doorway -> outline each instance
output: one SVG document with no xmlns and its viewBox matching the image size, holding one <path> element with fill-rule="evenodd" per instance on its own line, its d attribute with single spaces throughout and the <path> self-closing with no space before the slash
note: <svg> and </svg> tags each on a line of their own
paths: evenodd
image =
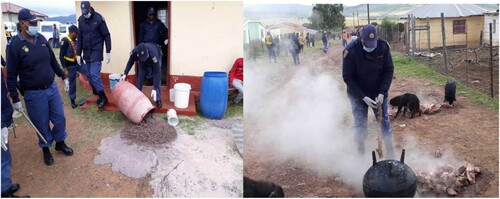
<svg viewBox="0 0 500 199">
<path fill-rule="evenodd" d="M 138 45 L 140 28 L 141 23 L 147 20 L 147 11 L 149 7 L 155 8 L 157 18 L 163 22 L 167 28 L 168 36 L 167 38 L 170 38 L 170 28 L 169 24 L 170 12 L 170 2 L 164 1 L 134 1 L 132 7 L 133 15 L 134 39 L 134 43 L 136 47 Z M 162 42 L 161 45 L 163 54 L 162 58 L 161 81 L 161 86 L 168 86 L 168 82 L 167 79 L 169 75 L 170 71 L 169 62 L 169 44 L 165 46 Z M 144 78 L 144 85 L 150 86 L 153 85 L 152 77 L 151 79 Z M 138 65 L 136 64 L 135 68 L 136 74 L 136 78 L 138 74 L 137 69 Z M 169 43 L 171 42 L 169 39 Z"/>
</svg>

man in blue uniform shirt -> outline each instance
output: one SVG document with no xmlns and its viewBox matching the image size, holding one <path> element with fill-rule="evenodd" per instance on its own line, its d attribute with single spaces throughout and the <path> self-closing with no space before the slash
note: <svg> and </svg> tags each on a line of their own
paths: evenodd
<svg viewBox="0 0 500 199">
<path fill-rule="evenodd" d="M 1 143 L 2 147 L 1 152 L 1 197 L 19 197 L 13 194 L 20 189 L 20 185 L 17 183 L 12 183 L 11 175 L 12 159 L 9 146 L 8 141 L 9 134 L 8 127 L 12 125 L 13 121 L 12 115 L 13 113 L 13 108 L 8 98 L 7 92 L 8 93 L 3 74 L 0 74 L 1 78 L 1 139 Z M 6 64 L 2 56 L 2 66 L 5 66 Z M 29 197 L 28 195 L 23 197 Z"/>
<path fill-rule="evenodd" d="M 392 81 L 394 69 L 389 44 L 378 36 L 376 28 L 372 25 L 367 25 L 363 27 L 360 38 L 350 43 L 343 52 L 343 69 L 342 73 L 344 81 L 347 86 L 347 93 L 352 106 L 352 112 L 354 116 L 355 134 L 354 138 L 358 145 L 358 151 L 364 154 L 364 142 L 368 134 L 367 127 L 367 119 L 368 107 L 372 108 L 376 117 L 378 112 L 377 106 L 378 102 L 382 104 L 382 137 L 385 144 L 388 157 L 393 157 L 392 134 L 388 112 L 388 92 Z"/>
<path fill-rule="evenodd" d="M 140 28 L 139 35 L 139 39 L 138 43 L 155 43 L 159 45 L 168 45 L 168 30 L 164 23 L 156 17 L 156 12 L 154 8 L 150 7 L 147 12 L 147 20 L 141 23 Z M 154 75 L 151 67 L 147 68 L 146 78 L 151 79 Z M 157 72 L 161 74 L 161 70 Z"/>
<path fill-rule="evenodd" d="M 76 78 L 77 72 L 79 72 L 87 77 L 88 76 L 86 67 L 82 66 L 77 63 L 76 42 L 77 35 L 78 33 L 78 29 L 75 25 L 71 25 L 68 29 L 69 32 L 68 36 L 64 37 L 61 42 L 61 46 L 59 56 L 60 62 L 63 67 L 67 70 L 67 75 L 69 79 L 69 96 L 71 103 L 72 108 L 76 108 L 77 106 L 75 102 L 76 94 Z"/>
<path fill-rule="evenodd" d="M 8 90 L 13 102 L 13 108 L 20 112 L 23 111 L 22 105 L 19 98 L 17 88 L 18 84 L 17 79 L 19 75 L 19 87 L 24 99 L 28 114 L 35 127 L 38 129 L 47 142 L 46 144 L 39 138 L 39 145 L 43 151 L 44 161 L 46 165 L 52 165 L 54 161 L 49 149 L 55 139 L 56 143 L 55 150 L 60 151 L 69 156 L 73 154 L 73 150 L 67 146 L 64 142 L 67 136 L 65 128 L 66 124 L 63 107 L 63 103 L 56 84 L 54 80 L 55 73 L 64 80 L 65 90 L 69 90 L 69 82 L 58 63 L 54 53 L 45 37 L 37 32 L 38 28 L 38 20 L 34 14 L 28 9 L 20 9 L 18 17 L 21 31 L 12 39 L 7 49 L 7 82 Z M 50 123 L 54 124 L 52 129 Z"/>
<path fill-rule="evenodd" d="M 94 94 L 98 94 L 97 104 L 99 108 L 103 108 L 106 104 L 108 100 L 104 92 L 104 88 L 100 74 L 103 60 L 103 47 L 105 42 L 106 50 L 106 61 L 107 65 L 111 59 L 110 55 L 111 47 L 111 39 L 109 31 L 104 18 L 92 8 L 88 1 L 82 1 L 80 5 L 82 13 L 78 20 L 78 26 L 79 28 L 77 46 L 77 62 L 80 66 L 82 58 L 79 56 L 83 53 L 83 61 L 87 68 L 89 82 L 93 88 Z"/>
<path fill-rule="evenodd" d="M 124 81 L 131 68 L 135 61 L 139 61 L 138 76 L 136 86 L 139 90 L 142 90 L 143 82 L 144 77 L 148 68 L 151 68 L 153 72 L 153 76 L 154 88 L 152 91 L 151 96 L 156 103 L 158 109 L 162 107 L 161 96 L 161 89 L 160 84 L 161 76 L 160 72 L 161 68 L 161 60 L 162 56 L 161 49 L 157 44 L 151 43 L 141 43 L 131 51 L 129 59 L 123 74 L 119 81 Z"/>
</svg>

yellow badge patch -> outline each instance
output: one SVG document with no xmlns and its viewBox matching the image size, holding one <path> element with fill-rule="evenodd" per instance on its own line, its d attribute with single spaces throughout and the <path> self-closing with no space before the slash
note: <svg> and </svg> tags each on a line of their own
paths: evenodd
<svg viewBox="0 0 500 199">
<path fill-rule="evenodd" d="M 29 48 L 27 46 L 23 46 L 22 48 L 27 54 L 29 52 Z"/>
<path fill-rule="evenodd" d="M 369 36 L 372 40 L 375 36 L 374 33 L 370 33 Z"/>
<path fill-rule="evenodd" d="M 347 49 L 344 49 L 343 54 L 343 55 L 344 60 L 347 56 L 349 52 Z"/>
</svg>

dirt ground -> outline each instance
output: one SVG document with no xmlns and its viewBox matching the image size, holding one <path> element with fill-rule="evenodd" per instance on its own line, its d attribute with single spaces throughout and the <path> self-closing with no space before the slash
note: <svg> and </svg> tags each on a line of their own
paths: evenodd
<svg viewBox="0 0 500 199">
<path fill-rule="evenodd" d="M 146 169 L 140 165 L 150 165 L 143 162 L 132 163 L 134 157 L 129 157 L 120 150 L 138 151 L 149 152 L 151 148 L 138 146 L 124 141 L 119 138 L 119 129 L 115 126 L 125 126 L 126 121 L 109 127 L 99 128 L 103 125 L 95 125 L 91 119 L 79 117 L 71 107 L 67 102 L 64 107 L 66 117 L 68 137 L 65 142 L 74 149 L 74 156 L 67 157 L 51 148 L 55 163 L 51 166 L 46 166 L 43 161 L 42 152 L 37 143 L 37 138 L 34 130 L 23 117 L 17 118 L 16 139 L 11 131 L 9 142 L 13 159 L 12 172 L 13 182 L 20 184 L 22 188 L 15 194 L 20 195 L 29 195 L 33 197 L 163 197 L 204 196 L 237 197 L 242 195 L 242 184 L 241 175 L 243 168 L 243 162 L 234 144 L 231 125 L 235 123 L 242 124 L 241 118 L 228 120 L 214 121 L 208 121 L 204 119 L 200 125 L 194 129 L 194 135 L 185 133 L 182 128 L 178 128 L 179 137 L 167 147 L 163 147 L 153 150 L 154 154 L 149 160 L 154 159 L 154 165 L 139 175 L 126 176 L 127 173 L 115 168 L 116 158 L 103 164 L 96 164 L 96 157 L 108 155 L 103 152 L 103 144 L 113 140 L 119 140 L 121 149 L 115 149 L 122 157 L 125 169 L 131 166 L 138 166 L 141 172 Z M 61 81 L 57 79 L 62 97 L 67 99 L 67 93 L 62 90 Z M 226 129 L 217 125 L 221 122 L 226 122 Z M 219 168 L 220 173 L 212 172 L 214 168 Z M 110 159 L 100 158 L 106 161 Z M 181 164 L 174 168 L 182 160 Z M 223 178 L 218 176 L 227 176 Z"/>
<path fill-rule="evenodd" d="M 21 188 L 17 195 L 29 195 L 32 197 L 151 197 L 153 190 L 148 183 L 152 180 L 148 177 L 137 179 L 133 179 L 119 173 L 113 173 L 110 166 L 100 166 L 93 163 L 95 155 L 98 155 L 98 147 L 104 136 L 88 137 L 96 135 L 89 132 L 94 131 L 107 131 L 111 129 L 95 129 L 90 121 L 75 116 L 69 109 L 71 109 L 70 104 L 64 104 L 68 136 L 66 142 L 68 146 L 72 147 L 75 155 L 67 157 L 61 153 L 55 151 L 53 146 L 51 150 L 54 160 L 54 164 L 50 166 L 44 165 L 42 152 L 38 145 L 38 140 L 34 130 L 24 118 L 19 118 L 18 126 L 16 130 L 17 138 L 15 138 L 11 132 L 9 141 L 13 160 L 12 169 L 12 181 L 20 184 Z M 67 95 L 62 88 L 60 79 L 58 79 L 60 93 L 67 99 Z"/>
<path fill-rule="evenodd" d="M 398 149 L 405 148 L 404 144 L 407 137 L 413 137 L 421 143 L 420 149 L 426 153 L 433 153 L 436 149 L 452 151 L 454 156 L 464 161 L 468 161 L 484 169 L 484 174 L 478 178 L 477 184 L 470 187 L 459 196 L 466 197 L 498 197 L 498 165 L 499 161 L 498 136 L 498 113 L 482 106 L 471 104 L 466 97 L 459 96 L 456 108 L 443 110 L 439 113 L 410 119 L 406 117 L 399 117 L 391 121 L 395 142 L 394 146 Z M 336 175 L 326 175 L 310 169 L 297 159 L 283 159 L 279 153 L 266 149 L 266 155 L 262 155 L 262 150 L 257 148 L 262 140 L 255 139 L 263 127 L 273 123 L 264 123 L 253 117 L 246 116 L 245 138 L 244 175 L 259 180 L 270 181 L 282 186 L 286 197 L 364 197 L 363 193 L 345 183 L 347 179 L 339 177 L 342 171 L 337 171 Z M 424 102 L 435 103 L 442 102 L 443 86 L 434 85 L 425 79 L 408 78 L 404 79 L 396 77 L 393 81 L 389 94 L 389 98 L 407 92 L 415 92 Z M 318 64 L 313 70 L 319 73 L 325 72 L 344 85 L 341 78 L 342 48 L 339 43 L 334 43 L 327 55 L 320 53 L 313 54 L 308 57 L 301 57 L 302 60 L 316 60 Z M 254 64 L 265 67 L 276 67 L 267 63 L 267 57 L 255 62 L 247 64 L 247 68 Z M 287 59 L 283 66 L 293 70 L 293 64 Z M 283 77 L 280 83 L 287 84 L 290 77 Z M 350 120 L 346 125 L 353 125 Z M 374 132 L 370 132 L 372 137 Z"/>
</svg>

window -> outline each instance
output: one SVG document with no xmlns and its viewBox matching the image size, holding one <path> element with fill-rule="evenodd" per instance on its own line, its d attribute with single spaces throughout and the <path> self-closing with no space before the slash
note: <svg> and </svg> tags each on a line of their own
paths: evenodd
<svg viewBox="0 0 500 199">
<path fill-rule="evenodd" d="M 45 25 L 41 27 L 41 32 L 52 32 L 53 30 L 53 26 L 51 25 Z"/>
<path fill-rule="evenodd" d="M 60 29 L 60 33 L 66 33 L 66 26 L 61 26 Z"/>
<path fill-rule="evenodd" d="M 453 20 L 453 34 L 462 34 L 466 33 L 466 20 Z"/>
</svg>

